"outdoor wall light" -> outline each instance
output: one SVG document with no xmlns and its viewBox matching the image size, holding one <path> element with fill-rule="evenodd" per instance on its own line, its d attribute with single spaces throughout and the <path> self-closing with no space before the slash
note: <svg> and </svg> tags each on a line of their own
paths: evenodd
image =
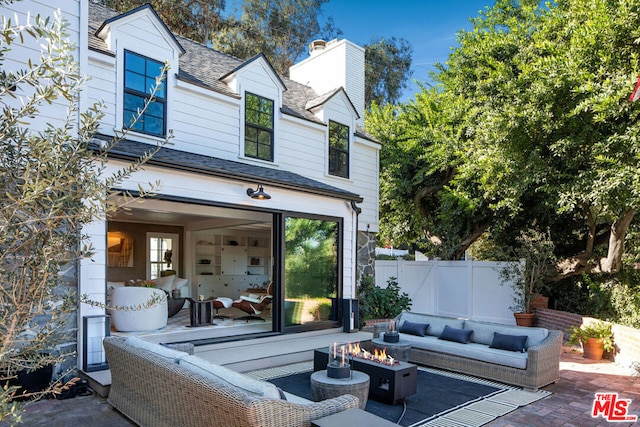
<svg viewBox="0 0 640 427">
<path fill-rule="evenodd" d="M 262 185 L 258 184 L 257 189 L 255 190 L 251 189 L 253 188 L 248 188 L 246 192 L 248 196 L 254 199 L 263 200 L 267 200 L 271 198 L 270 194 L 265 193 Z"/>
</svg>

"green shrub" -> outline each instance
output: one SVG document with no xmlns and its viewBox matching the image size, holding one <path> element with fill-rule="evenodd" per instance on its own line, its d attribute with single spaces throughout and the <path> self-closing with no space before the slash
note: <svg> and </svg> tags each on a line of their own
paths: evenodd
<svg viewBox="0 0 640 427">
<path fill-rule="evenodd" d="M 364 325 L 366 320 L 377 319 L 389 319 L 395 317 L 405 310 L 409 310 L 412 303 L 407 293 L 402 292 L 398 283 L 395 277 L 390 277 L 387 281 L 387 288 L 376 287 L 374 278 L 369 275 L 365 275 L 361 279 L 358 289 L 359 309 L 359 325 L 361 329 Z"/>
<path fill-rule="evenodd" d="M 584 275 L 576 277 L 549 288 L 549 296 L 553 302 L 553 308 L 560 310 L 595 317 L 631 327 L 640 328 L 640 271 L 632 269 L 624 269 L 615 276 L 609 275 Z"/>
</svg>

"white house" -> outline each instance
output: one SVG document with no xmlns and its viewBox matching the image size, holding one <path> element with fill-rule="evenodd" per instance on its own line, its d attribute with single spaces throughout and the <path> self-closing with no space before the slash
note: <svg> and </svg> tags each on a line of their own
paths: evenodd
<svg viewBox="0 0 640 427">
<path fill-rule="evenodd" d="M 123 128 L 130 128 L 125 139 L 110 152 L 108 172 L 118 169 L 153 148 L 171 132 L 173 137 L 124 188 L 113 188 L 114 194 L 159 180 L 162 188 L 151 197 L 105 221 L 97 221 L 85 228 L 97 252 L 92 260 L 80 263 L 77 291 L 99 301 L 106 301 L 108 289 L 133 279 L 156 279 L 168 270 L 189 281 L 181 297 L 225 297 L 234 300 L 254 289 L 258 294 L 273 282 L 273 299 L 270 309 L 260 314 L 266 322 L 247 322 L 251 328 L 215 328 L 215 338 L 239 335 L 263 336 L 338 327 L 353 331 L 357 281 L 361 273 L 372 273 L 375 234 L 378 229 L 378 192 L 379 144 L 361 128 L 364 112 L 364 49 L 346 40 L 314 41 L 308 58 L 291 68 L 289 78 L 278 75 L 262 53 L 243 61 L 171 33 L 149 4 L 122 14 L 85 0 L 59 1 L 76 34 L 81 71 L 91 78 L 81 98 L 84 109 L 100 99 L 106 104 L 106 114 L 95 139 L 97 147 Z M 132 124 L 130 119 L 143 104 L 163 64 L 169 64 L 168 76 L 139 122 Z M 78 364 L 82 367 L 83 317 L 105 314 L 102 309 L 79 304 Z M 52 13 L 56 2 L 22 1 L 13 6 L 24 11 L 35 6 Z M 207 338 L 207 328 L 198 328 L 198 338 Z M 265 192 L 270 198 L 255 197 Z"/>
</svg>

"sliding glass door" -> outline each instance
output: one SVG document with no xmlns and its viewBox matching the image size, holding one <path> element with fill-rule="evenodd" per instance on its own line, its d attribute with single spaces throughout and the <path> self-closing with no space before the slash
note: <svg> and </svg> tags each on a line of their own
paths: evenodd
<svg viewBox="0 0 640 427">
<path fill-rule="evenodd" d="M 334 220 L 318 219 L 287 216 L 284 220 L 285 251 L 284 292 L 284 323 L 286 328 L 299 327 L 303 329 L 311 329 L 334 326 L 339 321 L 341 297 L 339 275 L 340 267 L 340 223 Z"/>
</svg>

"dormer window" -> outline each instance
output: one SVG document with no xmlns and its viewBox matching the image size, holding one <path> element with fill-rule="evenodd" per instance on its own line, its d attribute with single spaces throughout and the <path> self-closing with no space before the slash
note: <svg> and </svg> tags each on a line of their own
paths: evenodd
<svg viewBox="0 0 640 427">
<path fill-rule="evenodd" d="M 138 111 L 143 110 L 145 102 L 156 85 L 156 78 L 162 74 L 163 67 L 162 63 L 125 50 L 124 57 L 124 103 L 123 120 L 124 126 L 136 131 L 156 136 L 164 136 L 166 132 L 166 91 L 164 81 L 156 90 L 153 102 L 149 104 L 145 112 L 139 117 L 137 121 L 133 122 L 138 115 Z"/>
<path fill-rule="evenodd" d="M 329 121 L 329 166 L 328 170 L 329 174 L 345 178 L 349 178 L 349 127 L 333 121 Z"/>
<path fill-rule="evenodd" d="M 273 161 L 274 157 L 274 149 L 273 145 L 274 137 L 274 101 L 248 92 L 245 94 L 245 137 L 244 148 L 245 156 L 262 160 Z"/>
</svg>

